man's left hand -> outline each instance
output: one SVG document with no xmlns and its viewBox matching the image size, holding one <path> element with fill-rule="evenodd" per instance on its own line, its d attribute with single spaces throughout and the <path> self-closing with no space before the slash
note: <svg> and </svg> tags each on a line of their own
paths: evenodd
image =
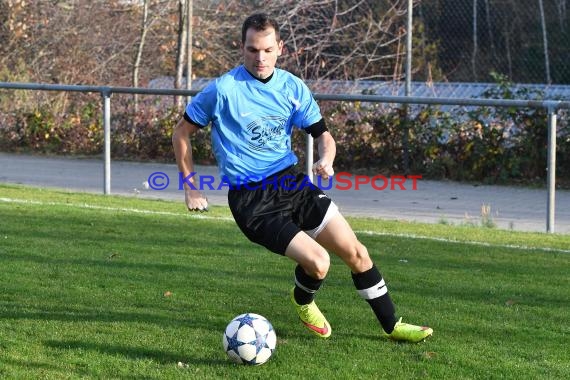
<svg viewBox="0 0 570 380">
<path fill-rule="evenodd" d="M 328 178 L 333 176 L 334 175 L 334 171 L 332 165 L 332 163 L 330 163 L 326 160 L 322 159 L 313 164 L 312 169 L 313 174 L 321 176 L 324 179 L 328 179 Z"/>
</svg>

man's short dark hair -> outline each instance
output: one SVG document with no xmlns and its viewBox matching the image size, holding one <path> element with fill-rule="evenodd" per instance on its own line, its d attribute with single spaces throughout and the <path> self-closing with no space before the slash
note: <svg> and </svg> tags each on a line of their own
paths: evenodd
<svg viewBox="0 0 570 380">
<path fill-rule="evenodd" d="M 280 34 L 279 25 L 276 20 L 272 18 L 268 15 L 264 13 L 257 13 L 251 15 L 247 17 L 243 24 L 242 29 L 242 43 L 245 43 L 247 30 L 251 28 L 257 31 L 263 31 L 269 28 L 273 28 L 275 30 L 276 40 L 280 42 Z"/>
</svg>

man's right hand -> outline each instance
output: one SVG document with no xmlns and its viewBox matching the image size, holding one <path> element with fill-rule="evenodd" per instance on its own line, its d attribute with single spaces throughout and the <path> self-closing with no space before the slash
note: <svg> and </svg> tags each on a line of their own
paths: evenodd
<svg viewBox="0 0 570 380">
<path fill-rule="evenodd" d="M 208 211 L 208 201 L 206 196 L 201 191 L 189 188 L 185 188 L 185 200 L 187 207 L 189 211 L 199 211 L 201 212 Z"/>
</svg>

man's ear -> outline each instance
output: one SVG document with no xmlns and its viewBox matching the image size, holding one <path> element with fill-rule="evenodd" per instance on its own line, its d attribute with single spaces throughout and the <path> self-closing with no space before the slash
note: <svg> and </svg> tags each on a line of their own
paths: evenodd
<svg viewBox="0 0 570 380">
<path fill-rule="evenodd" d="M 284 44 L 283 40 L 280 40 L 278 43 L 278 54 L 276 55 L 281 56 L 283 52 Z"/>
</svg>

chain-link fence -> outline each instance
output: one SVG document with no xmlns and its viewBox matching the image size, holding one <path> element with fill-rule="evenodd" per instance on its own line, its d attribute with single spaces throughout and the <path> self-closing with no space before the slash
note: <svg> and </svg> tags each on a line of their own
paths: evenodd
<svg viewBox="0 0 570 380">
<path fill-rule="evenodd" d="M 240 61 L 240 27 L 246 15 L 262 10 L 275 16 L 281 25 L 285 48 L 279 64 L 306 80 L 350 80 L 401 81 L 405 75 L 408 0 L 216 0 L 58 1 L 57 6 L 42 0 L 13 0 L 0 2 L 0 79 L 10 81 L 77 83 L 110 83 L 127 86 L 136 73 L 141 86 L 160 75 L 172 75 L 177 72 L 180 5 L 186 1 L 193 7 L 193 68 L 195 78 L 211 78 L 222 74 Z M 570 84 L 570 39 L 569 0 L 413 0 L 414 13 L 412 77 L 414 81 L 433 82 L 494 82 L 493 71 L 515 83 L 550 84 Z M 148 4 L 148 20 L 142 29 L 143 4 Z M 140 63 L 132 59 L 140 48 Z"/>
<path fill-rule="evenodd" d="M 428 82 L 496 82 L 499 77 L 521 84 L 570 84 L 570 39 L 569 0 L 413 0 L 413 55 L 412 68 L 413 80 Z M 240 1 L 219 1 L 217 8 L 210 5 L 196 8 L 195 13 L 209 25 L 230 25 L 223 38 L 237 34 L 244 15 L 233 11 L 238 6 L 247 14 L 261 9 L 276 16 L 282 27 L 282 36 L 285 42 L 285 50 L 280 62 L 287 69 L 307 80 L 350 80 L 400 81 L 405 78 L 405 66 L 408 0 L 294 0 L 246 0 Z M 214 46 L 215 33 L 203 45 Z M 232 61 L 239 60 L 239 52 L 235 50 Z M 203 41 L 199 31 L 195 40 Z M 219 12 L 223 3 L 225 12 Z"/>
<path fill-rule="evenodd" d="M 415 75 L 417 79 L 439 81 L 474 82 L 484 82 L 493 80 L 489 73 L 495 72 L 508 77 L 512 81 L 518 83 L 570 84 L 570 41 L 569 0 L 423 0 L 414 9 L 414 23 L 419 40 L 415 40 L 415 48 L 416 62 L 421 62 L 424 56 L 432 59 Z"/>
</svg>

